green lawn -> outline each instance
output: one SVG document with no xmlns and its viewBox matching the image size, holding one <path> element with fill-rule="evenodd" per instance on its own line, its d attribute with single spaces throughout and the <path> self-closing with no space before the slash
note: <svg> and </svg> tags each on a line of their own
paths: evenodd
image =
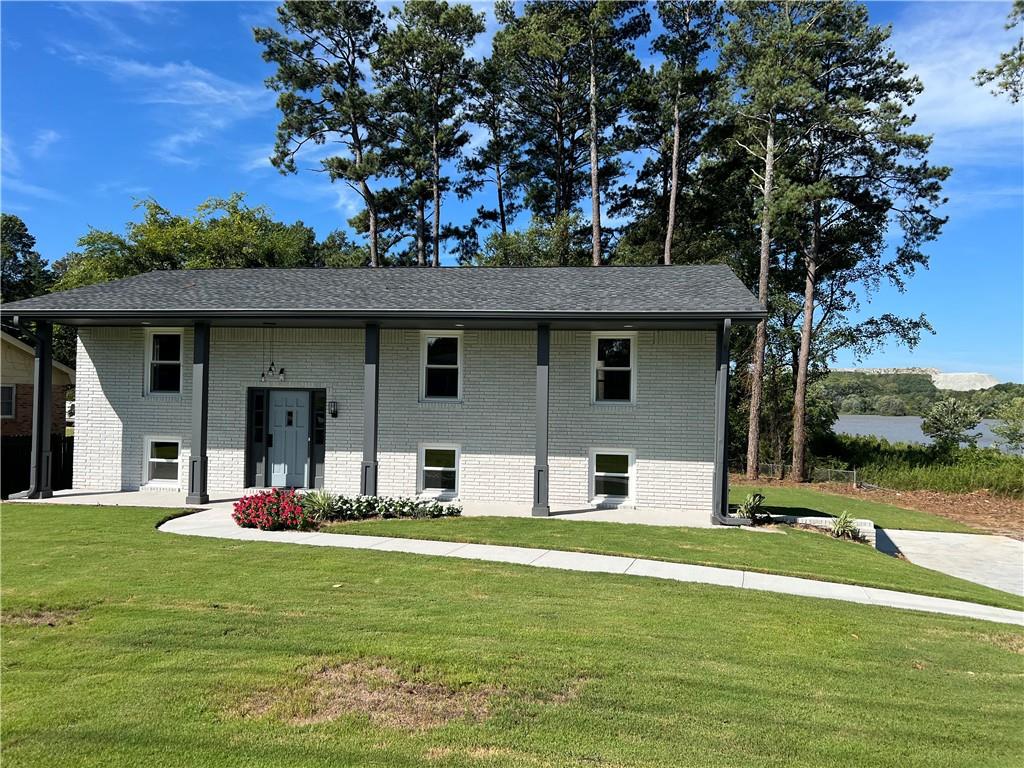
<svg viewBox="0 0 1024 768">
<path fill-rule="evenodd" d="M 787 575 L 891 589 L 1020 609 L 1024 608 L 1024 598 L 936 572 L 881 553 L 868 546 L 835 539 L 820 533 L 788 528 L 773 532 L 731 528 L 702 529 L 615 523 L 504 517 L 464 517 L 417 520 L 376 520 L 332 524 L 324 528 L 330 532 L 544 548 L 644 558 Z"/>
<path fill-rule="evenodd" d="M 166 511 L 147 509 L 5 505 L 2 510 L 3 714 L 0 730 L 4 766 L 434 766 L 1018 766 L 1024 745 L 1024 678 L 1021 674 L 1024 631 L 1008 626 L 866 606 L 655 580 L 386 553 L 174 536 L 153 530 Z M 326 684 L 321 669 L 391 669 L 370 686 L 366 701 L 476 701 L 471 716 L 428 728 L 380 724 L 388 706 L 369 715 L 344 694 L 370 685 Z"/>
<path fill-rule="evenodd" d="M 854 517 L 870 519 L 879 527 L 883 528 L 972 533 L 980 532 L 954 520 L 925 512 L 904 509 L 890 505 L 802 488 L 739 483 L 733 483 L 730 488 L 730 502 L 739 503 L 750 493 L 756 491 L 766 495 L 765 507 L 776 514 L 825 515 L 836 516 L 845 510 L 850 512 Z"/>
</svg>

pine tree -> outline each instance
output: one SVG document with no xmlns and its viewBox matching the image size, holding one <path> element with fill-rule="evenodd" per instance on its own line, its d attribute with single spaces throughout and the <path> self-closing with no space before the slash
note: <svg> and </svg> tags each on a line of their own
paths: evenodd
<svg viewBox="0 0 1024 768">
<path fill-rule="evenodd" d="M 793 125 L 805 107 L 812 92 L 813 63 L 807 55 L 814 42 L 811 24 L 819 12 L 814 4 L 784 0 L 780 2 L 734 2 L 727 6 L 734 19 L 728 29 L 728 38 L 721 54 L 721 68 L 729 76 L 732 89 L 721 103 L 726 118 L 734 127 L 733 142 L 747 154 L 755 165 L 752 170 L 758 194 L 760 211 L 759 236 L 758 298 L 763 308 L 768 309 L 772 245 L 772 229 L 778 215 L 779 159 L 792 147 L 797 135 Z M 768 340 L 768 320 L 757 324 L 750 379 L 750 395 L 746 474 L 749 479 L 757 478 L 760 459 L 760 436 L 765 356 Z"/>
<path fill-rule="evenodd" d="M 813 49 L 816 72 L 811 108 L 802 119 L 802 140 L 791 193 L 798 219 L 800 258 L 804 287 L 793 409 L 793 474 L 799 479 L 805 478 L 807 390 L 815 340 L 829 331 L 842 337 L 861 336 L 860 345 L 892 336 L 912 346 L 928 322 L 885 315 L 851 326 L 844 318 L 858 307 L 858 292 L 870 292 L 885 280 L 902 290 L 907 276 L 928 263 L 923 247 L 937 236 L 945 220 L 934 212 L 942 204 L 941 185 L 951 172 L 948 168 L 931 166 L 926 158 L 932 137 L 909 132 L 914 119 L 907 111 L 922 87 L 918 79 L 910 76 L 888 46 L 889 29 L 870 25 L 865 6 L 835 0 L 822 5 L 812 24 L 818 43 Z M 902 237 L 894 246 L 889 244 L 895 224 Z M 815 307 L 820 303 L 823 310 L 815 321 Z"/>
<path fill-rule="evenodd" d="M 279 93 L 277 105 L 283 115 L 278 127 L 273 163 L 283 173 L 297 172 L 296 158 L 307 144 L 337 143 L 344 152 L 322 160 L 321 165 L 333 181 L 342 180 L 359 194 L 366 208 L 370 265 L 376 267 L 381 263 L 376 193 L 371 189 L 370 180 L 379 175 L 381 136 L 375 109 L 375 97 L 366 88 L 364 69 L 385 31 L 383 16 L 371 0 L 333 0 L 329 2 L 304 2 L 300 0 L 287 0 L 278 10 L 278 20 L 284 32 L 268 27 L 254 29 L 255 40 L 264 47 L 263 59 L 277 65 L 277 71 L 266 84 Z"/>
<path fill-rule="evenodd" d="M 390 11 L 396 25 L 382 38 L 379 50 L 373 60 L 376 80 L 389 113 L 404 125 L 399 137 L 405 162 L 426 170 L 425 178 L 432 206 L 431 257 L 433 266 L 439 266 L 442 228 L 442 199 L 451 182 L 442 170 L 442 165 L 456 157 L 469 138 L 463 106 L 472 69 L 465 52 L 484 28 L 483 16 L 464 4 L 449 4 L 443 0 L 409 0 Z M 416 199 L 419 243 L 424 215 L 425 199 L 419 194 Z M 422 244 L 417 250 L 419 259 L 424 259 Z"/>
</svg>

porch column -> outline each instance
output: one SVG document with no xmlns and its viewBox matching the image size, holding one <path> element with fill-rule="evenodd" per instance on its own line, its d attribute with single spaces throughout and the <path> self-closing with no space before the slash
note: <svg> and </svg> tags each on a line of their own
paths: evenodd
<svg viewBox="0 0 1024 768">
<path fill-rule="evenodd" d="M 363 398 L 364 402 L 363 455 L 361 472 L 360 495 L 377 496 L 377 482 L 378 408 L 380 325 L 375 323 L 368 323 L 365 329 L 364 376 Z"/>
<path fill-rule="evenodd" d="M 37 321 L 35 333 L 35 350 L 33 380 L 33 395 L 31 456 L 30 465 L 30 487 L 25 493 L 16 495 L 25 498 L 48 498 L 52 496 L 51 479 L 51 441 L 53 400 L 52 389 L 52 326 L 50 322 Z"/>
<path fill-rule="evenodd" d="M 716 331 L 716 378 L 714 434 L 714 476 L 712 522 L 719 522 L 728 517 L 728 394 L 731 319 L 724 319 Z"/>
<path fill-rule="evenodd" d="M 210 325 L 205 322 L 195 322 L 194 327 L 194 344 L 192 390 L 192 417 L 189 477 L 189 486 L 186 504 L 206 504 L 209 500 L 207 484 L 207 447 L 208 425 Z"/>
<path fill-rule="evenodd" d="M 550 325 L 542 324 L 537 326 L 536 407 L 536 449 L 534 475 L 534 497 L 532 511 L 532 516 L 546 516 L 550 515 L 549 495 L 548 438 L 549 389 Z"/>
</svg>

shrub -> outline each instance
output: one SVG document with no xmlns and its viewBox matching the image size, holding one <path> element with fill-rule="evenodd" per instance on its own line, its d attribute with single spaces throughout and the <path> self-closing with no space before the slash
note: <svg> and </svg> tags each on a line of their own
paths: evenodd
<svg viewBox="0 0 1024 768">
<path fill-rule="evenodd" d="M 739 504 L 736 510 L 736 516 L 748 518 L 753 522 L 756 522 L 763 517 L 767 517 L 767 515 L 762 515 L 762 507 L 765 497 L 763 494 L 755 492 L 747 495 L 743 502 Z"/>
<path fill-rule="evenodd" d="M 340 508 L 341 500 L 339 496 L 323 489 L 314 489 L 304 494 L 301 499 L 302 507 L 310 518 L 317 523 L 335 519 L 337 513 Z"/>
<path fill-rule="evenodd" d="M 320 518 L 321 521 L 350 521 L 377 518 L 391 519 L 400 518 L 436 518 L 461 515 L 461 507 L 454 504 L 443 504 L 435 500 L 400 497 L 356 496 L 337 496 L 329 516 Z"/>
<path fill-rule="evenodd" d="M 851 540 L 856 540 L 860 538 L 860 534 L 853 517 L 848 511 L 845 510 L 832 521 L 831 535 L 836 538 L 847 538 Z"/>
<path fill-rule="evenodd" d="M 314 522 L 303 508 L 300 497 L 292 490 L 273 489 L 269 491 L 263 491 L 243 497 L 235 502 L 232 517 L 239 527 L 258 528 L 262 530 L 301 530 L 314 527 Z"/>
</svg>

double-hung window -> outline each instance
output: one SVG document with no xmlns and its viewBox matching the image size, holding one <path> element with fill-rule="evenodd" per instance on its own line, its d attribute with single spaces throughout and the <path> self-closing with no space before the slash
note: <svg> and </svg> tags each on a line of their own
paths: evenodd
<svg viewBox="0 0 1024 768">
<path fill-rule="evenodd" d="M 15 413 L 15 385 L 4 385 L 0 387 L 0 418 L 8 419 L 14 417 Z"/>
<path fill-rule="evenodd" d="M 592 482 L 592 496 L 598 501 L 622 502 L 632 500 L 634 496 L 634 458 L 632 452 L 599 449 L 591 452 Z"/>
<path fill-rule="evenodd" d="M 169 486 L 178 487 L 180 475 L 179 466 L 180 442 L 176 438 L 147 438 L 146 446 L 145 481 L 147 485 Z"/>
<path fill-rule="evenodd" d="M 152 329 L 146 333 L 146 394 L 180 394 L 182 386 L 182 332 L 177 330 Z"/>
<path fill-rule="evenodd" d="M 420 448 L 420 482 L 419 492 L 437 495 L 456 496 L 458 487 L 458 473 L 460 450 L 458 446 L 444 445 L 427 445 Z"/>
<path fill-rule="evenodd" d="M 635 334 L 612 334 L 594 333 L 593 338 L 593 350 L 592 393 L 594 402 L 613 402 L 628 403 L 635 401 L 636 383 L 636 347 L 637 339 Z"/>
<path fill-rule="evenodd" d="M 462 392 L 462 376 L 461 372 L 462 354 L 462 335 L 457 333 L 423 332 L 422 337 L 421 355 L 422 359 L 421 382 L 421 398 L 425 400 L 460 400 Z"/>
</svg>

